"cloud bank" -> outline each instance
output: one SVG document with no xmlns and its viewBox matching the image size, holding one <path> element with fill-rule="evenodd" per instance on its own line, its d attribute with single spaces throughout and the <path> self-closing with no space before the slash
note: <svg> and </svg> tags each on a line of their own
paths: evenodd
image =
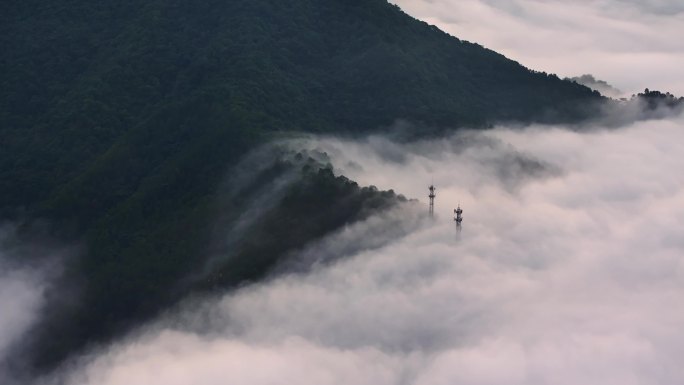
<svg viewBox="0 0 684 385">
<path fill-rule="evenodd" d="M 684 382 L 684 333 L 684 309 L 680 306 L 684 288 L 684 120 L 680 119 L 640 122 L 622 129 L 578 133 L 555 127 L 531 127 L 521 130 L 500 128 L 482 133 L 464 132 L 450 138 L 402 144 L 378 137 L 356 142 L 323 137 L 294 141 L 293 146 L 325 150 L 339 172 L 359 182 L 421 198 L 422 204 L 410 204 L 342 230 L 304 251 L 305 256 L 350 250 L 347 256 L 201 303 L 191 304 L 104 351 L 95 352 L 59 379 L 69 384 L 333 384 L 461 384 L 590 385 L 675 384 Z M 427 186 L 433 179 L 437 186 L 436 219 L 425 218 Z M 466 212 L 462 233 L 457 233 L 450 213 L 459 202 Z M 394 242 L 370 242 L 380 234 L 396 234 Z M 368 242 L 370 246 L 346 248 L 346 244 Z"/>
<path fill-rule="evenodd" d="M 391 0 L 408 13 L 463 39 L 479 43 L 537 70 L 556 73 L 563 77 L 572 77 L 589 72 L 631 94 L 650 88 L 684 95 L 684 40 L 678 38 L 684 34 L 684 3 L 678 0 L 633 1 L 629 0 L 584 0 L 572 2 L 553 0 Z"/>
</svg>

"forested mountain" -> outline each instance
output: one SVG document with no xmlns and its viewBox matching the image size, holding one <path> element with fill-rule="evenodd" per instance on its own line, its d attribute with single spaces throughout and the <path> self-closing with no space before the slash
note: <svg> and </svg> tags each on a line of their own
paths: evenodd
<svg viewBox="0 0 684 385">
<path fill-rule="evenodd" d="M 60 2 L 30 1 L 5 3 L 0 16 L 2 47 L 0 118 L 4 150 L 0 156 L 3 208 L 29 205 L 54 195 L 69 181 L 69 195 L 78 194 L 80 204 L 74 202 L 80 216 L 97 213 L 128 197 L 153 168 L 184 156 L 193 159 L 192 148 L 201 148 L 203 157 L 216 153 L 225 160 L 265 132 L 288 130 L 325 131 L 361 131 L 381 127 L 400 119 L 440 126 L 482 125 L 487 122 L 509 119 L 526 120 L 545 118 L 552 110 L 556 119 L 576 117 L 575 103 L 598 98 L 586 88 L 540 73 L 534 73 L 496 53 L 449 36 L 435 28 L 411 18 L 382 0 L 301 0 L 286 2 L 268 0 L 196 1 L 157 0 L 152 2 L 71 0 Z M 88 197 L 87 185 L 113 168 L 127 171 L 113 180 L 108 196 Z M 206 148 L 220 142 L 217 150 Z"/>
<path fill-rule="evenodd" d="M 85 242 L 84 251 L 69 268 L 68 275 L 80 277 L 84 300 L 54 315 L 37 335 L 31 360 L 48 368 L 91 341 L 104 340 L 184 295 L 169 289 L 187 272 L 202 264 L 209 232 L 219 216 L 242 210 L 240 198 L 221 205 L 221 184 L 230 169 L 245 153 L 285 131 L 357 134 L 388 127 L 398 120 L 413 122 L 419 134 L 446 127 L 483 127 L 499 121 L 575 121 L 590 115 L 601 96 L 583 86 L 528 69 L 476 44 L 462 41 L 413 18 L 383 0 L 154 0 L 46 1 L 28 0 L 3 2 L 0 11 L 0 217 L 15 220 L 46 219 L 58 225 L 55 237 Z M 384 208 L 397 199 L 393 194 L 358 188 L 352 182 L 334 177 L 326 167 L 309 166 L 272 214 L 302 224 L 302 215 L 328 209 L 328 215 L 316 216 L 295 236 L 281 234 L 268 250 L 287 251 L 367 213 L 364 207 Z M 261 276 L 272 260 L 246 274 L 221 283 L 228 286 Z M 310 202 L 308 191 L 323 187 L 329 202 Z M 264 237 L 273 236 L 274 228 L 256 223 Z M 262 255 L 267 251 L 251 248 L 241 255 Z M 306 167 L 289 159 L 287 167 Z M 230 266 L 218 267 L 229 276 Z"/>
</svg>

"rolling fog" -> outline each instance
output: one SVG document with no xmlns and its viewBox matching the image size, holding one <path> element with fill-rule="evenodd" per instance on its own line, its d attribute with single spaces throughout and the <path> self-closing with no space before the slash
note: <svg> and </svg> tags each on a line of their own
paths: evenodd
<svg viewBox="0 0 684 385">
<path fill-rule="evenodd" d="M 684 382 L 684 346 L 682 297 L 684 290 L 684 119 L 640 122 L 618 130 L 593 129 L 583 134 L 553 127 L 499 128 L 482 133 L 464 132 L 450 138 L 402 144 L 378 137 L 357 141 L 313 137 L 290 142 L 292 147 L 324 149 L 338 172 L 364 185 L 375 185 L 421 200 L 348 227 L 308 248 L 303 254 L 315 265 L 312 270 L 285 275 L 203 303 L 186 304 L 185 309 L 145 327 L 126 340 L 85 357 L 48 383 L 62 380 L 69 384 L 397 384 L 533 384 L 675 384 Z M 433 180 L 437 188 L 436 219 L 427 219 L 427 187 Z M 465 212 L 462 232 L 457 233 L 451 214 L 459 201 Z M 315 262 L 346 249 L 354 251 L 333 263 Z M 368 249 L 345 248 L 350 243 L 368 244 Z M 397 237 L 391 242 L 373 242 L 389 234 Z"/>
</svg>

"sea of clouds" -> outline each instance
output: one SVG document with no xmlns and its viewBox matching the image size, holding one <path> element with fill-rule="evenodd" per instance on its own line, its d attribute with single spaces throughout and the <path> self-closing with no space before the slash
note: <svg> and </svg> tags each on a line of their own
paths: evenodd
<svg viewBox="0 0 684 385">
<path fill-rule="evenodd" d="M 498 128 L 483 132 L 462 131 L 451 137 L 402 144 L 380 136 L 359 140 L 314 137 L 290 141 L 292 147 L 326 151 L 337 172 L 365 185 L 373 185 L 421 199 L 347 227 L 302 252 L 309 259 L 350 249 L 349 255 L 246 287 L 226 295 L 186 305 L 106 349 L 97 350 L 43 383 L 115 385 L 236 384 L 334 384 L 589 385 L 684 384 L 684 332 L 684 306 L 684 136 L 684 118 L 638 122 L 620 129 L 593 129 L 579 132 L 557 127 L 534 126 L 522 129 Z M 437 185 L 436 218 L 427 217 L 427 185 Z M 462 232 L 456 229 L 451 213 L 459 203 L 465 212 Z M 372 242 L 389 234 L 396 237 L 392 242 Z M 346 247 L 353 243 L 369 247 Z"/>
</svg>

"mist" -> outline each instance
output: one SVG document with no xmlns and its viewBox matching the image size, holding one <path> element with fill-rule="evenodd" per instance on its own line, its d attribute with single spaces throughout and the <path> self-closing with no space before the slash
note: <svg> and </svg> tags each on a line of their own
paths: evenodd
<svg viewBox="0 0 684 385">
<path fill-rule="evenodd" d="M 37 274 L 31 270 L 13 267 L 9 266 L 3 255 L 0 253 L 0 308 L 3 309 L 0 319 L 0 362 L 4 362 L 12 345 L 18 341 L 36 320 L 38 310 L 42 304 L 42 296 L 44 288 Z"/>
<path fill-rule="evenodd" d="M 601 93 L 603 95 L 612 98 L 617 99 L 627 97 L 624 92 L 614 87 L 606 82 L 599 79 L 594 78 L 591 74 L 583 74 L 585 75 L 569 78 L 566 79 L 586 86 Z"/>
<path fill-rule="evenodd" d="M 22 349 L 23 343 L 29 335 L 32 329 L 41 318 L 41 313 L 47 302 L 47 291 L 52 289 L 52 284 L 61 272 L 61 264 L 66 248 L 60 248 L 48 247 L 40 242 L 28 245 L 24 244 L 18 239 L 16 226 L 9 223 L 2 223 L 0 227 L 0 381 L 4 384 L 12 384 L 17 381 L 15 370 L 21 365 Z"/>
<path fill-rule="evenodd" d="M 122 384 L 504 384 L 674 384 L 684 382 L 681 359 L 684 355 L 684 308 L 680 307 L 684 284 L 684 118 L 638 122 L 617 130 L 597 127 L 581 132 L 560 127 L 534 126 L 521 129 L 502 127 L 482 132 L 463 131 L 449 137 L 401 144 L 380 136 L 359 140 L 313 137 L 289 141 L 291 148 L 324 151 L 338 172 L 364 185 L 373 185 L 419 199 L 350 226 L 306 248 L 300 255 L 313 267 L 301 269 L 200 302 L 187 303 L 120 342 L 82 357 L 76 364 L 42 383 L 117 385 Z M 437 185 L 436 217 L 427 217 L 427 185 Z M 464 224 L 458 233 L 451 214 L 459 203 L 464 210 Z M 326 255 L 337 256 L 326 262 Z"/>
</svg>

